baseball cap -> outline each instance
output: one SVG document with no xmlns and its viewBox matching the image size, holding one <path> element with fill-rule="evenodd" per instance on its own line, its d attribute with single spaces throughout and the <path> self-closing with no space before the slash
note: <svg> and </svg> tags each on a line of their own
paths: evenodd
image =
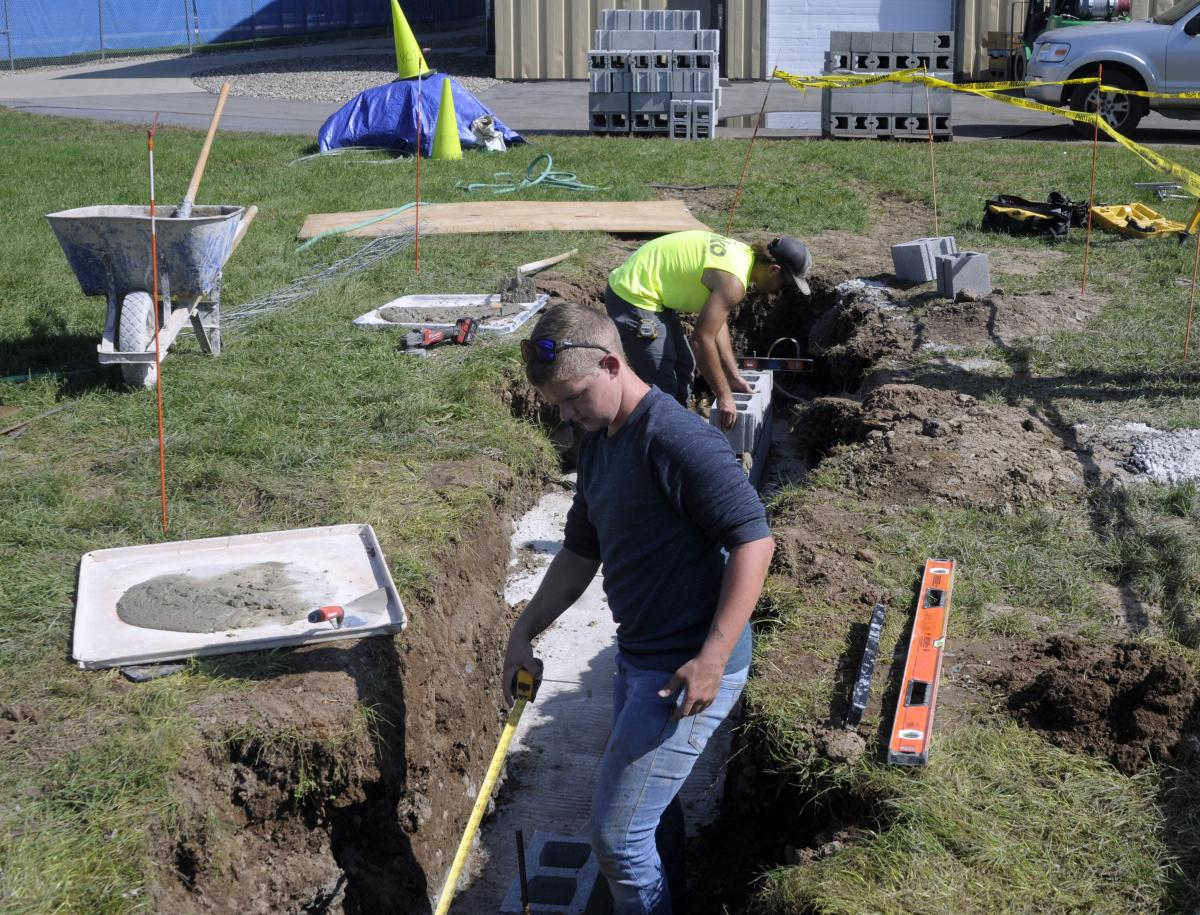
<svg viewBox="0 0 1200 915">
<path fill-rule="evenodd" d="M 812 292 L 806 278 L 813 267 L 811 255 L 805 243 L 793 237 L 782 236 L 774 239 L 767 246 L 768 252 L 804 295 L 810 296 Z"/>
</svg>

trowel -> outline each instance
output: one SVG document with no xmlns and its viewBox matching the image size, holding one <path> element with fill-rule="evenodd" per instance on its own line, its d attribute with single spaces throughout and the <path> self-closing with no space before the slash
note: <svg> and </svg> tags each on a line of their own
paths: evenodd
<svg viewBox="0 0 1200 915">
<path fill-rule="evenodd" d="M 350 613 L 357 612 L 365 614 L 376 614 L 386 610 L 388 603 L 388 593 L 386 588 L 378 588 L 359 597 L 343 605 L 329 605 L 315 609 L 308 614 L 307 620 L 311 623 L 329 622 L 336 629 L 341 627 Z"/>
</svg>

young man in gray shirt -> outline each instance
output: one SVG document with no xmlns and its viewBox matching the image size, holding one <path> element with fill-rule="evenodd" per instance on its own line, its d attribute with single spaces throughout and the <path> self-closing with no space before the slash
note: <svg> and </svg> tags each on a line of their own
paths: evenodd
<svg viewBox="0 0 1200 915">
<path fill-rule="evenodd" d="M 517 668 L 536 673 L 532 641 L 578 599 L 602 565 L 609 606 L 618 625 L 613 727 L 598 771 L 592 809 L 591 840 L 602 871 L 612 889 L 615 915 L 671 915 L 682 911 L 684 818 L 677 794 L 711 735 L 735 705 L 747 677 L 751 651 L 749 620 L 764 583 L 774 546 L 761 502 L 722 434 L 666 394 L 642 382 L 627 364 L 616 327 L 606 315 L 581 305 L 560 305 L 544 315 L 523 347 L 527 378 L 564 418 L 587 431 L 580 451 L 577 492 L 566 523 L 563 546 L 511 632 L 502 674 L 507 700 Z"/>
</svg>

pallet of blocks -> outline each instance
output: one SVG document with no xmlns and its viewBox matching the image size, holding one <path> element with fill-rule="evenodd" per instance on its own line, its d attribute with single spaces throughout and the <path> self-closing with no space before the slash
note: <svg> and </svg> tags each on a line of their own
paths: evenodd
<svg viewBox="0 0 1200 915">
<path fill-rule="evenodd" d="M 596 134 L 669 136 L 676 139 L 709 139 L 713 137 L 720 100 L 719 73 L 719 31 L 700 29 L 699 10 L 601 10 L 601 28 L 594 33 L 594 48 L 588 52 L 589 96 L 589 129 Z"/>
<path fill-rule="evenodd" d="M 822 133 L 825 138 L 878 138 L 927 139 L 931 134 L 938 139 L 952 139 L 952 89 L 928 88 L 920 83 L 885 82 L 870 85 L 822 90 Z M 905 70 L 921 70 L 938 79 L 952 83 L 954 68 L 954 32 L 838 32 L 831 33 L 824 74 L 829 75 L 878 76 Z"/>
</svg>

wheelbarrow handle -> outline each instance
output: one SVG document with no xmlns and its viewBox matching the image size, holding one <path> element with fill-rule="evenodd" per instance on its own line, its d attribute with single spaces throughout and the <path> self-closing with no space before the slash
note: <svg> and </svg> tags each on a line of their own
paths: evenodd
<svg viewBox="0 0 1200 915">
<path fill-rule="evenodd" d="M 212 144 L 223 109 L 230 90 L 230 84 L 226 81 L 222 86 L 214 113 L 189 185 L 180 209 L 190 210 L 195 200 Z"/>
<path fill-rule="evenodd" d="M 231 246 L 227 259 L 233 255 L 258 213 L 258 207 L 252 204 L 245 212 L 240 223 Z"/>
</svg>

